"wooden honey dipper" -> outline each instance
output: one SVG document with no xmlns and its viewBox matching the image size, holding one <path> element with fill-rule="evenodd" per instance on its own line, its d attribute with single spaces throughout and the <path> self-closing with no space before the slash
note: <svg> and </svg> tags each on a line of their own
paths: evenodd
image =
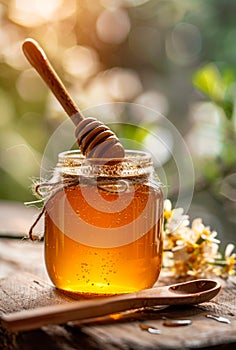
<svg viewBox="0 0 236 350">
<path fill-rule="evenodd" d="M 46 54 L 37 42 L 33 39 L 29 38 L 24 41 L 22 48 L 25 55 L 28 60 L 48 86 L 62 106 L 65 111 L 76 126 L 75 135 L 81 151 L 86 157 L 99 158 L 124 158 L 124 149 L 119 140 L 109 128 L 101 122 L 94 118 L 85 118 L 71 97 L 60 79 L 47 58 Z"/>
</svg>

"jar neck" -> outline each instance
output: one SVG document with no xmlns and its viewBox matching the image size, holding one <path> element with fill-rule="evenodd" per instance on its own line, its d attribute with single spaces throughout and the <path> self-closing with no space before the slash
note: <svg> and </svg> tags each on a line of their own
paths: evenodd
<svg viewBox="0 0 236 350">
<path fill-rule="evenodd" d="M 150 176 L 153 172 L 153 165 L 151 155 L 147 153 L 138 151 L 126 151 L 124 159 L 103 159 L 85 158 L 80 152 L 76 150 L 77 151 L 70 151 L 64 152 L 59 154 L 58 161 L 56 168 L 56 172 L 64 176 L 81 176 L 87 178 L 112 178 L 110 179 L 119 178 L 128 178 L 135 177 L 146 178 Z"/>
</svg>

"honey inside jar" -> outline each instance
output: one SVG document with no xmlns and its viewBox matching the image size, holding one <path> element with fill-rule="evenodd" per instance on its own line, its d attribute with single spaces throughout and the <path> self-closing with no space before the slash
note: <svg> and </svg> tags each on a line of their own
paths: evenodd
<svg viewBox="0 0 236 350">
<path fill-rule="evenodd" d="M 150 160 L 146 158 L 143 171 L 137 170 L 140 154 L 132 154 L 127 155 L 128 159 L 135 158 L 129 163 L 118 166 L 118 170 L 109 171 L 106 178 L 104 166 L 92 170 L 83 165 L 77 167 L 81 169 L 86 167 L 86 174 L 76 176 L 77 181 L 56 191 L 46 204 L 45 227 L 45 258 L 48 274 L 55 286 L 63 290 L 91 295 L 100 294 L 107 295 L 133 292 L 143 289 L 152 287 L 157 279 L 161 269 L 162 259 L 162 204 L 163 200 L 161 188 L 150 179 Z M 75 168 L 70 165 L 68 171 L 63 166 L 63 171 L 73 177 Z M 141 156 L 141 164 L 145 160 Z M 107 164 L 108 168 L 113 167 Z"/>
</svg>

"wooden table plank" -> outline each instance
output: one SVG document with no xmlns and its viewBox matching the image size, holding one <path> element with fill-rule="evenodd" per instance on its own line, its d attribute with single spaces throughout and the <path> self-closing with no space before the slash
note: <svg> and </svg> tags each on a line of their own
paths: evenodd
<svg viewBox="0 0 236 350">
<path fill-rule="evenodd" d="M 0 326 L 0 349 L 14 350 L 18 349 L 31 350 L 46 349 L 61 350 L 88 349 L 114 350 L 193 349 L 208 349 L 212 346 L 216 349 L 231 349 L 235 347 L 236 343 L 236 279 L 233 278 L 226 282 L 222 281 L 223 291 L 211 302 L 189 307 L 171 307 L 160 310 L 152 309 L 123 314 L 119 318 L 111 316 L 91 320 L 85 320 L 64 325 L 46 326 L 41 329 L 33 331 L 16 333 L 8 332 Z M 24 240 L 0 239 L 0 311 L 6 313 L 18 310 L 53 304 L 73 302 L 73 299 L 64 294 L 57 292 L 49 281 L 44 264 L 43 251 L 43 243 L 31 242 Z M 21 203 L 10 203 L 2 202 L 0 208 L 0 217 L 1 223 L 0 236 L 25 236 L 37 212 L 36 208 L 25 208 Z M 184 318 L 192 320 L 191 326 L 171 328 L 163 326 L 163 317 L 168 318 Z M 205 317 L 206 313 L 221 315 L 230 319 L 232 324 L 224 324 Z M 161 330 L 161 334 L 155 335 L 139 329 L 142 323 Z M 158 283 L 163 284 L 177 281 L 171 281 L 163 274 Z M 42 230 L 42 223 L 38 230 Z"/>
<path fill-rule="evenodd" d="M 221 281 L 223 285 L 221 293 L 210 302 L 188 307 L 170 307 L 160 310 L 156 309 L 142 310 L 138 312 L 128 313 L 120 317 L 109 316 L 104 318 L 71 323 L 63 326 L 46 326 L 39 330 L 32 331 L 15 334 L 7 332 L 4 328 L 0 327 L 0 344 L 5 344 L 6 349 L 71 349 L 101 349 L 105 350 L 174 349 L 201 349 L 212 346 L 224 346 L 224 349 L 232 349 L 236 343 L 236 277 L 226 281 Z M 43 243 L 36 243 L 24 241 L 0 239 L 0 262 L 2 279 L 0 281 L 0 311 L 6 313 L 18 310 L 59 303 L 73 302 L 72 298 L 63 293 L 58 292 L 50 283 L 46 273 L 43 261 Z M 169 328 L 163 325 L 163 318 L 189 319 L 193 322 L 190 326 Z M 231 320 L 231 324 L 224 324 L 205 317 L 206 313 L 215 314 L 226 317 Z M 151 334 L 139 328 L 142 323 L 161 330 L 161 334 Z M 163 275 L 158 283 L 167 283 L 168 279 Z"/>
<path fill-rule="evenodd" d="M 42 276 L 45 280 L 49 280 L 47 276 L 45 267 L 44 262 L 44 257 L 43 246 L 42 242 L 33 242 L 25 240 L 5 239 L 0 239 L 0 278 L 3 278 L 14 272 L 19 271 L 24 271 L 36 274 L 38 276 Z"/>
</svg>

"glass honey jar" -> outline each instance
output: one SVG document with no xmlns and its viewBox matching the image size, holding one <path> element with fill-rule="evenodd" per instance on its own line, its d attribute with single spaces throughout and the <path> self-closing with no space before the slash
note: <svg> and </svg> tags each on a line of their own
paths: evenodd
<svg viewBox="0 0 236 350">
<path fill-rule="evenodd" d="M 148 153 L 136 151 L 126 151 L 125 158 L 118 161 L 105 159 L 87 159 L 78 151 L 68 151 L 59 154 L 58 163 L 55 169 L 54 179 L 57 185 L 45 205 L 45 257 L 46 267 L 50 278 L 54 285 L 61 290 L 89 295 L 108 295 L 133 292 L 152 287 L 156 281 L 160 272 L 162 263 L 162 242 L 163 195 L 160 184 L 154 180 L 154 170 L 151 157 Z"/>
</svg>

